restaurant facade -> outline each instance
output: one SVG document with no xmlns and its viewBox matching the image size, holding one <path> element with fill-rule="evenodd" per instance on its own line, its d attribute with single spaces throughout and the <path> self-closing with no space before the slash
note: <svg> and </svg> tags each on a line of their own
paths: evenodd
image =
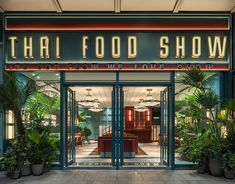
<svg viewBox="0 0 235 184">
<path fill-rule="evenodd" d="M 60 102 L 59 114 L 53 114 L 53 123 L 54 129 L 52 133 L 60 138 L 60 155 L 56 163 L 61 169 L 72 167 L 96 167 L 121 169 L 126 167 L 143 168 L 164 168 L 191 167 L 193 163 L 181 159 L 176 150 L 180 147 L 177 135 L 176 103 L 191 93 L 190 89 L 178 82 L 187 70 L 197 67 L 204 71 L 207 75 L 207 85 L 214 89 L 222 102 L 233 97 L 233 64 L 234 42 L 233 15 L 220 13 L 212 14 L 183 14 L 179 15 L 150 13 L 146 14 L 127 13 L 117 16 L 113 14 L 37 14 L 1 14 L 0 56 L 1 62 L 0 82 L 4 82 L 3 71 L 16 71 L 25 80 L 32 80 L 45 91 L 58 95 Z M 1 108 L 0 119 L 0 156 L 5 152 L 8 139 L 14 139 L 16 135 L 14 120 L 10 110 Z M 92 132 L 88 140 L 80 140 L 84 138 L 77 131 L 80 124 L 79 115 L 85 111 L 86 125 Z M 139 106 L 142 102 L 146 106 Z"/>
</svg>

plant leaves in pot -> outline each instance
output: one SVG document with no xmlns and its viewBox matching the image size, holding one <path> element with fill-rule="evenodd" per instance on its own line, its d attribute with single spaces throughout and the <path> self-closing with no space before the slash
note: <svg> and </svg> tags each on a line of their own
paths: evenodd
<svg viewBox="0 0 235 184">
<path fill-rule="evenodd" d="M 33 175 L 38 176 L 42 174 L 43 172 L 44 158 L 45 158 L 43 150 L 44 148 L 45 150 L 43 142 L 45 136 L 45 132 L 40 133 L 34 130 L 29 130 L 27 133 L 29 141 L 30 141 L 31 147 L 30 158 L 32 165 L 32 169 Z"/>
<path fill-rule="evenodd" d="M 209 166 L 210 174 L 214 176 L 219 177 L 223 176 L 224 172 L 223 168 L 222 153 L 222 147 L 221 149 L 222 144 L 218 142 L 217 143 L 214 139 L 215 142 L 212 144 L 211 145 L 210 149 L 209 147 L 210 152 L 209 161 Z"/>
<path fill-rule="evenodd" d="M 235 167 L 235 153 L 233 153 L 229 151 L 223 155 L 223 159 L 224 173 L 225 178 L 230 179 L 234 179 Z"/>
</svg>

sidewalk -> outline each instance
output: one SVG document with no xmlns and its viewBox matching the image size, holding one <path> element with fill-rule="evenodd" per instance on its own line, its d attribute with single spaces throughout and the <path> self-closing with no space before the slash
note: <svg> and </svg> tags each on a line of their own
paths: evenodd
<svg viewBox="0 0 235 184">
<path fill-rule="evenodd" d="M 39 176 L 33 176 L 23 177 L 17 180 L 10 179 L 4 176 L 3 173 L 0 173 L 0 184 L 18 184 L 16 183 L 23 184 L 235 184 L 235 180 L 229 180 L 222 177 L 213 177 L 207 174 L 197 174 L 196 171 L 188 170 L 177 170 L 173 171 L 169 170 L 122 170 L 118 171 L 114 170 L 62 170 L 54 170 Z"/>
</svg>

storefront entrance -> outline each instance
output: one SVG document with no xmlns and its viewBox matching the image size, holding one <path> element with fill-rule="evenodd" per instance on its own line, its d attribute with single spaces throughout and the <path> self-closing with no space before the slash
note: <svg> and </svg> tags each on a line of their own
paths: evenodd
<svg viewBox="0 0 235 184">
<path fill-rule="evenodd" d="M 65 125 L 64 129 L 65 137 L 64 151 L 65 167 L 98 167 L 117 168 L 115 169 L 130 167 L 140 168 L 159 167 L 170 167 L 170 144 L 172 131 L 170 124 L 172 120 L 172 87 L 170 77 L 170 73 L 138 73 L 115 73 L 115 81 L 81 81 L 82 77 L 76 81 L 66 81 L 66 76 L 63 84 L 64 104 L 62 109 L 64 112 Z M 144 74 L 146 79 L 132 82 L 131 77 Z M 155 74 L 156 79 L 147 82 L 148 75 L 152 78 Z M 72 75 L 84 75 L 87 73 L 72 73 Z M 99 78 L 99 73 L 96 73 L 96 80 Z M 64 75 L 70 76 L 71 74 Z"/>
</svg>

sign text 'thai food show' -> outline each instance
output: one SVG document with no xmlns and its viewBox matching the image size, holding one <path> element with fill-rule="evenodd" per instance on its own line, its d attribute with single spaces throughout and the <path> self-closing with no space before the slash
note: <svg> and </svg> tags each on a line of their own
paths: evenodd
<svg viewBox="0 0 235 184">
<path fill-rule="evenodd" d="M 228 32 L 224 31 L 208 31 L 188 32 L 172 31 L 158 32 L 153 32 L 64 32 L 47 32 L 43 33 L 33 32 L 8 32 L 6 38 L 6 63 L 7 69 L 18 67 L 25 67 L 25 69 L 33 69 L 37 66 L 41 66 L 42 70 L 46 65 L 48 69 L 98 69 L 138 69 L 169 70 L 184 69 L 193 65 L 200 65 L 206 69 L 223 70 L 228 70 L 230 57 L 230 38 Z"/>
</svg>

